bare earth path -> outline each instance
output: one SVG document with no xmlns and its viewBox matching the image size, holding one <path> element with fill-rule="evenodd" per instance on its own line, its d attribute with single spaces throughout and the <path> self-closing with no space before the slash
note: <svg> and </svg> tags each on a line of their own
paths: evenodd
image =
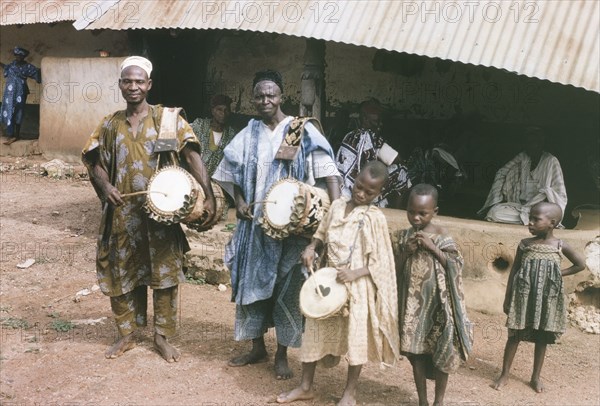
<svg viewBox="0 0 600 406">
<path fill-rule="evenodd" d="M 145 331 L 140 345 L 117 360 L 106 360 L 102 354 L 116 335 L 107 298 L 93 288 L 95 281 L 94 263 L 95 237 L 99 219 L 99 204 L 89 183 L 80 179 L 54 180 L 29 173 L 38 161 L 22 161 L 28 168 L 0 172 L 0 320 L 1 324 L 0 405 L 261 405 L 273 403 L 277 394 L 296 385 L 300 371 L 296 350 L 291 351 L 291 365 L 297 377 L 288 382 L 275 380 L 270 363 L 240 368 L 228 368 L 226 360 L 248 347 L 232 340 L 234 306 L 229 302 L 230 291 L 220 292 L 214 286 L 186 284 L 182 286 L 179 334 L 173 341 L 183 354 L 181 362 L 168 364 L 152 349 L 151 326 Z M 499 372 L 506 335 L 503 316 L 471 312 L 470 317 L 476 323 L 474 352 L 468 364 L 450 378 L 446 399 L 448 404 L 491 405 L 600 405 L 600 338 L 570 328 L 558 345 L 549 347 L 542 377 L 546 384 L 546 393 L 536 394 L 527 386 L 533 359 L 533 345 L 522 345 L 518 352 L 510 382 L 501 392 L 488 387 Z M 358 394 L 359 404 L 374 405 L 417 404 L 409 363 L 403 359 L 396 367 L 383 370 L 376 365 L 367 365 L 361 378 Z M 332 404 L 338 400 L 344 386 L 346 367 L 343 362 L 337 368 L 317 371 L 317 399 L 300 405 Z M 15 267 L 30 257 L 37 262 L 26 270 Z M 272 336 L 267 344 L 272 352 L 276 346 Z M 88 288 L 89 292 L 75 300 L 76 293 Z M 4 166 L 15 161 L 3 159 Z"/>
</svg>

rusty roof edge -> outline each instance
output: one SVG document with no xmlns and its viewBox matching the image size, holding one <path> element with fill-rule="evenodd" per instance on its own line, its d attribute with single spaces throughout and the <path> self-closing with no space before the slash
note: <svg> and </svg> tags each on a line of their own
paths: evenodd
<svg viewBox="0 0 600 406">
<path fill-rule="evenodd" d="M 89 26 L 92 23 L 103 16 L 107 11 L 115 5 L 121 1 L 119 0 L 101 0 L 97 3 L 100 7 L 101 13 L 93 19 L 89 18 L 87 15 L 83 15 L 78 18 L 73 24 L 74 28 L 78 30 L 82 30 Z"/>
<path fill-rule="evenodd" d="M 275 33 L 302 38 L 314 38 L 322 40 L 444 59 L 472 65 L 492 67 L 539 79 L 572 86 L 600 93 L 600 84 L 597 76 L 599 56 L 597 42 L 600 29 L 598 12 L 588 16 L 590 30 L 572 31 L 578 19 L 566 21 L 565 33 L 557 32 L 552 15 L 563 15 L 565 7 L 577 7 L 580 16 L 597 0 L 558 1 L 552 2 L 533 0 L 514 10 L 503 3 L 489 2 L 502 10 L 505 18 L 501 25 L 492 26 L 496 20 L 483 14 L 473 22 L 465 17 L 456 22 L 451 19 L 443 28 L 421 14 L 417 19 L 399 0 L 363 1 L 347 0 L 329 4 L 345 5 L 336 16 L 336 26 L 322 18 L 311 24 L 313 15 L 306 10 L 307 16 L 297 25 L 286 24 L 287 19 L 266 22 L 266 17 L 257 23 L 250 18 L 225 22 L 222 15 L 200 7 L 205 0 L 163 0 L 152 2 L 141 0 L 112 1 L 113 6 L 133 5 L 139 13 L 137 21 L 111 19 L 110 11 L 79 28 L 88 30 L 104 28 L 118 30 L 141 29 L 219 29 L 236 31 Z M 388 34 L 384 28 L 390 28 L 386 19 L 389 15 L 381 10 L 403 16 L 402 24 L 395 24 Z M 433 6 L 438 8 L 455 2 L 424 0 L 421 5 L 429 10 Z M 235 11 L 240 14 L 240 0 L 222 0 L 222 8 L 231 3 L 236 5 Z M 283 9 L 288 2 L 296 4 L 293 0 L 282 0 L 278 3 Z M 570 47 L 563 36 L 575 41 L 576 47 Z M 364 24 L 357 24 L 355 19 L 368 16 Z M 504 30 L 509 32 L 508 41 L 503 35 Z M 565 63 L 575 67 L 571 73 Z M 591 61 L 583 66 L 578 61 Z M 425 31 L 427 35 L 416 35 Z M 594 10 L 599 10 L 596 2 Z M 414 8 L 416 3 L 409 2 Z"/>
</svg>

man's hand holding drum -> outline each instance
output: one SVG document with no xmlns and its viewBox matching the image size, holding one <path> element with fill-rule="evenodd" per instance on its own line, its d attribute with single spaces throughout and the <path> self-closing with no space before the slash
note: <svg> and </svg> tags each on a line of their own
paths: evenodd
<svg viewBox="0 0 600 406">
<path fill-rule="evenodd" d="M 189 168 L 189 171 L 194 178 L 200 183 L 206 197 L 204 204 L 205 219 L 198 228 L 199 230 L 210 229 L 220 218 L 215 218 L 216 206 L 215 196 L 212 189 L 209 175 L 199 153 L 189 146 L 185 146 L 182 150 L 182 154 Z"/>
</svg>

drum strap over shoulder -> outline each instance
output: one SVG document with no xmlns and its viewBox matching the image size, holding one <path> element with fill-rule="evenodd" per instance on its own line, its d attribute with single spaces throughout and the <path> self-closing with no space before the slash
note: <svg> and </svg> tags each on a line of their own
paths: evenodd
<svg viewBox="0 0 600 406">
<path fill-rule="evenodd" d="M 178 118 L 182 109 L 178 107 L 166 107 L 163 108 L 160 122 L 160 126 L 157 140 L 155 145 L 154 152 L 178 152 L 177 127 Z"/>
<path fill-rule="evenodd" d="M 312 122 L 319 131 L 323 133 L 322 127 L 320 123 L 316 118 L 310 117 L 294 117 L 290 123 L 287 134 L 284 138 L 281 145 L 278 150 L 275 159 L 291 161 L 295 160 L 300 150 L 304 133 L 304 128 L 307 122 Z"/>
</svg>

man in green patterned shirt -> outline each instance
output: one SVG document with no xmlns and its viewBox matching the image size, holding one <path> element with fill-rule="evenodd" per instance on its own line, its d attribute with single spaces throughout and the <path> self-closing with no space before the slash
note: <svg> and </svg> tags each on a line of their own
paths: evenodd
<svg viewBox="0 0 600 406">
<path fill-rule="evenodd" d="M 125 194 L 147 190 L 149 181 L 158 166 L 158 154 L 155 150 L 163 107 L 148 105 L 146 97 L 153 84 L 150 76 L 152 65 L 146 58 L 131 57 L 122 62 L 119 86 L 128 108 L 105 117 L 89 139 L 83 150 L 82 159 L 88 169 L 92 183 L 103 205 L 97 252 L 97 273 L 100 289 L 109 296 L 120 337 L 106 352 L 106 358 L 116 358 L 135 346 L 135 330 L 146 325 L 147 287 L 153 288 L 155 347 L 168 362 L 179 361 L 180 352 L 169 343 L 167 338 L 175 334 L 178 284 L 185 279 L 182 269 L 185 251 L 190 250 L 180 224 L 167 225 L 151 220 L 143 209 L 145 196 L 139 195 L 124 197 Z M 199 144 L 189 124 L 178 116 L 176 128 L 178 159 L 186 162 L 190 173 L 201 185 L 207 197 L 205 207 L 208 214 L 203 226 L 209 227 L 214 224 L 215 202 L 208 173 L 201 159 Z"/>
</svg>

